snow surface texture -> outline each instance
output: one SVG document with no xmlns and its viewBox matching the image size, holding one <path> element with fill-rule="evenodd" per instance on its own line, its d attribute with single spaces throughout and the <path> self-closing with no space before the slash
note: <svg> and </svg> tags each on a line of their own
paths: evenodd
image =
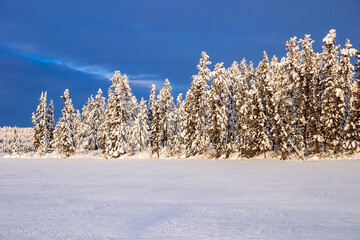
<svg viewBox="0 0 360 240">
<path fill-rule="evenodd" d="M 79 158 L 58 159 L 46 158 L 5 158 L 0 157 L 0 239 L 232 239 L 360 239 L 360 160 L 298 161 L 282 161 L 265 159 L 255 160 L 232 160 L 124 159 L 108 160 L 92 158 L 83 159 Z"/>
</svg>

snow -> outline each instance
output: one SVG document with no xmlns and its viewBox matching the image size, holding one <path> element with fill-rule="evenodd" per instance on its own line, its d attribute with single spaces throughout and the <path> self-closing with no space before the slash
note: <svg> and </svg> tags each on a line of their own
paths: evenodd
<svg viewBox="0 0 360 240">
<path fill-rule="evenodd" d="M 360 160 L 341 160 L 283 161 L 267 159 L 240 160 L 168 159 L 120 159 L 106 160 L 99 158 L 6 158 L 0 155 L 0 239 L 357 239 L 360 234 Z"/>
</svg>

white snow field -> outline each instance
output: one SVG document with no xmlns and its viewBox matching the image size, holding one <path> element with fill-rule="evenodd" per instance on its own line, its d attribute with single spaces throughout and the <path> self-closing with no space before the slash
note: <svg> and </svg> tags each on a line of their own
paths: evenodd
<svg viewBox="0 0 360 240">
<path fill-rule="evenodd" d="M 41 158 L 0 158 L 0 239 L 169 239 L 318 239 L 360 239 L 360 160 L 296 161 L 283 161 L 266 159 L 252 160 L 234 160 L 124 159 L 108 160 L 93 158 L 82 159 L 78 158 L 61 159 Z"/>
</svg>

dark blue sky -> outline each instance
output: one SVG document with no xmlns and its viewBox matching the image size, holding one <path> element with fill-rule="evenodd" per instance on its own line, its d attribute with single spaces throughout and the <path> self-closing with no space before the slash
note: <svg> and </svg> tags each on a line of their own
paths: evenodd
<svg viewBox="0 0 360 240">
<path fill-rule="evenodd" d="M 281 58 L 286 53 L 284 44 L 292 35 L 302 38 L 304 34 L 311 34 L 315 42 L 315 50 L 320 51 L 322 38 L 334 27 L 337 31 L 337 43 L 343 45 L 348 37 L 357 49 L 360 38 L 360 0 L 318 1 L 276 1 L 270 0 L 256 1 L 199 1 L 195 0 L 169 1 L 137 0 L 121 1 L 66 1 L 32 1 L 0 0 L 0 126 L 31 126 L 31 114 L 36 108 L 42 90 L 48 90 L 48 99 L 54 99 L 57 119 L 63 105 L 60 98 L 65 88 L 69 89 L 75 108 L 81 109 L 89 96 L 101 88 L 106 95 L 110 83 L 109 78 L 115 69 L 130 76 L 130 85 L 138 99 L 143 96 L 148 99 L 151 83 L 156 83 L 160 88 L 165 78 L 169 78 L 175 99 L 178 93 L 187 91 L 191 81 L 191 76 L 197 72 L 196 65 L 203 50 L 207 52 L 212 62 L 224 62 L 227 67 L 235 60 L 240 61 L 243 57 L 257 64 L 261 59 L 263 50 L 266 50 L 269 56 L 276 55 Z"/>
</svg>

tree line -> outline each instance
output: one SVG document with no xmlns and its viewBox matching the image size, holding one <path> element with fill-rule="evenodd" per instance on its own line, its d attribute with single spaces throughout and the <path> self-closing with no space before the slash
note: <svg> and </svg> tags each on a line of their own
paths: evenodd
<svg viewBox="0 0 360 240">
<path fill-rule="evenodd" d="M 279 152 L 283 160 L 291 156 L 303 158 L 313 154 L 334 154 L 360 151 L 360 52 L 353 48 L 348 39 L 343 48 L 335 43 L 336 31 L 332 28 L 323 40 L 322 52 L 315 53 L 312 46 L 314 42 L 308 34 L 303 39 L 291 38 L 286 42 L 287 55 L 279 60 L 275 55 L 270 61 L 264 50 L 262 61 L 256 66 L 244 59 L 239 63 L 235 61 L 226 69 L 223 63 L 217 63 L 212 70 L 208 67 L 212 64 L 204 51 L 197 66 L 198 73 L 192 76 L 193 81 L 183 100 L 180 93 L 175 102 L 171 93 L 172 89 L 167 78 L 157 95 L 155 85 L 152 85 L 148 102 L 142 98 L 139 104 L 129 85 L 128 77 L 117 70 L 111 80 L 112 84 L 109 89 L 106 101 L 100 88 L 95 97 L 91 96 L 80 112 L 74 110 L 68 89 L 63 94 L 64 105 L 62 115 L 55 125 L 54 118 L 54 107 L 52 101 L 47 106 L 47 92 L 41 94 L 40 103 L 32 116 L 34 129 L 33 142 L 33 151 L 41 155 L 51 151 L 59 152 L 69 157 L 78 150 L 101 150 L 106 158 L 117 158 L 124 154 L 134 154 L 139 151 L 150 150 L 154 157 L 158 157 L 165 150 L 169 156 L 188 157 L 203 154 L 208 154 L 216 158 L 236 153 L 241 157 L 251 157 L 271 151 Z M 353 56 L 357 59 L 356 68 L 350 63 Z"/>
</svg>

